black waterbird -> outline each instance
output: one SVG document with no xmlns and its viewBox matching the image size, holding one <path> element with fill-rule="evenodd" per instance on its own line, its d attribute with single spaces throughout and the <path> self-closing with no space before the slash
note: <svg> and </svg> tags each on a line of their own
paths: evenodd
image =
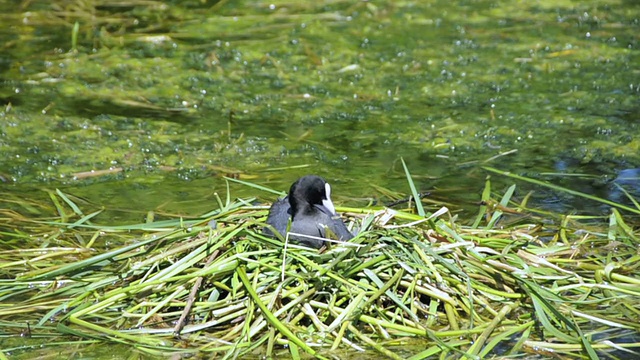
<svg viewBox="0 0 640 360">
<path fill-rule="evenodd" d="M 324 238 L 336 238 L 341 241 L 345 241 L 354 237 L 337 214 L 330 197 L 331 193 L 331 186 L 322 178 L 314 174 L 302 177 L 292 184 L 287 197 L 278 200 L 271 206 L 267 220 L 267 224 L 271 225 L 280 235 L 286 236 L 287 228 L 290 220 L 289 239 L 313 248 L 321 248 L 325 243 Z M 265 228 L 264 232 L 269 235 L 274 235 L 269 228 Z"/>
</svg>

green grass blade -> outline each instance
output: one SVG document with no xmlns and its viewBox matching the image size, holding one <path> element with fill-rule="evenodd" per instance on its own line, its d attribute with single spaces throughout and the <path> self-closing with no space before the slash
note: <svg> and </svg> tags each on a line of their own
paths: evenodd
<svg viewBox="0 0 640 360">
<path fill-rule="evenodd" d="M 401 160 L 411 191 L 415 204 L 417 211 L 419 216 L 424 217 L 425 217 L 425 212 L 422 203 L 420 195 L 417 190 L 414 183 L 410 173 L 403 158 L 401 158 Z"/>
<path fill-rule="evenodd" d="M 69 197 L 58 189 L 56 189 L 56 191 L 57 195 L 65 201 L 69 206 L 77 215 L 82 216 L 84 215 L 80 208 L 72 201 L 69 198 Z"/>
<path fill-rule="evenodd" d="M 640 210 L 640 203 L 635 199 L 633 195 L 632 195 L 625 189 L 617 183 L 614 182 L 613 184 L 621 191 L 622 191 L 625 196 L 626 196 L 628 200 L 632 202 L 636 208 L 636 209 Z"/>
<path fill-rule="evenodd" d="M 515 185 L 511 185 L 507 190 L 503 196 L 499 204 L 503 207 L 507 207 L 509 202 L 515 191 Z M 496 222 L 500 219 L 503 213 L 500 209 L 496 209 L 493 213 L 493 214 L 489 222 L 485 228 L 490 229 L 494 227 Z"/>
<path fill-rule="evenodd" d="M 308 353 L 317 357 L 317 358 L 327 360 L 326 358 L 317 354 L 317 352 L 301 340 L 271 312 L 262 301 L 253 287 L 243 267 L 237 267 L 236 272 L 253 302 L 259 307 L 267 320 L 283 335 L 296 345 Z"/>
<path fill-rule="evenodd" d="M 527 182 L 552 189 L 556 191 L 563 192 L 584 198 L 593 201 L 598 202 L 636 214 L 640 214 L 640 209 L 633 208 L 612 201 L 569 189 L 542 181 L 517 175 L 507 171 L 504 171 L 489 167 L 483 166 L 482 169 L 492 172 L 515 179 Z"/>
<path fill-rule="evenodd" d="M 488 209 L 487 204 L 489 204 L 491 197 L 491 182 L 489 176 L 487 176 L 484 189 L 482 193 L 481 201 L 481 205 L 479 207 L 479 212 L 473 224 L 472 223 L 472 228 L 478 228 L 480 224 L 485 217 Z"/>
<path fill-rule="evenodd" d="M 275 194 L 275 195 L 282 196 L 286 195 L 286 193 L 282 191 L 278 191 L 267 187 L 252 183 L 240 180 L 227 177 L 223 178 L 229 181 L 234 182 L 257 189 L 263 191 Z"/>
</svg>

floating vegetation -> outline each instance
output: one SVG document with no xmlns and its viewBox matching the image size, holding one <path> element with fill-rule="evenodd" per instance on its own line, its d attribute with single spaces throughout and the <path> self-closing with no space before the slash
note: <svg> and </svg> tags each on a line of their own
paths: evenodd
<svg viewBox="0 0 640 360">
<path fill-rule="evenodd" d="M 368 351 L 394 359 L 419 359 L 431 357 L 482 358 L 493 355 L 515 356 L 529 353 L 546 357 L 625 358 L 640 356 L 640 260 L 638 235 L 615 208 L 610 213 L 607 227 L 584 224 L 590 218 L 568 215 L 552 220 L 511 199 L 515 186 L 495 200 L 488 180 L 475 224 L 465 227 L 443 207 L 429 214 L 419 202 L 402 211 L 382 208 L 341 208 L 358 237 L 320 252 L 261 235 L 268 207 L 254 205 L 254 199 L 219 200 L 219 208 L 196 219 L 177 219 L 118 226 L 98 225 L 99 210 L 86 215 L 73 198 L 59 191 L 50 195 L 59 216 L 51 219 L 27 219 L 9 210 L 1 212 L 0 315 L 4 354 L 25 354 L 35 345 L 59 353 L 75 351 L 89 344 L 125 345 L 151 355 L 246 357 L 331 357 L 334 351 Z M 417 193 L 408 175 L 413 194 Z"/>
</svg>

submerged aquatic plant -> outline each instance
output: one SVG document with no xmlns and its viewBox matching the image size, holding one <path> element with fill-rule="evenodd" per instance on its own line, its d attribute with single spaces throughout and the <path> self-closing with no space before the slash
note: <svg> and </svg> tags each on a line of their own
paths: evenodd
<svg viewBox="0 0 640 360">
<path fill-rule="evenodd" d="M 93 223 L 101 211 L 85 214 L 70 196 L 58 191 L 50 195 L 59 216 L 53 219 L 28 219 L 7 210 L 3 215 L 0 274 L 0 324 L 6 337 L 32 337 L 4 348 L 9 354 L 27 350 L 35 342 L 42 346 L 70 349 L 97 343 L 124 344 L 150 354 L 183 353 L 220 354 L 226 358 L 251 355 L 303 357 L 302 352 L 326 359 L 333 350 L 375 351 L 389 358 L 420 359 L 435 355 L 480 358 L 490 355 L 551 354 L 596 358 L 602 353 L 614 357 L 639 356 L 640 292 L 638 235 L 613 208 L 607 229 L 583 224 L 584 217 L 562 215 L 557 225 L 539 217 L 535 211 L 513 201 L 514 186 L 498 200 L 494 200 L 488 179 L 478 217 L 470 227 L 458 223 L 445 207 L 429 214 L 419 202 L 403 211 L 380 208 L 342 208 L 359 234 L 348 243 L 335 245 L 323 253 L 262 235 L 267 207 L 253 205 L 253 199 L 219 201 L 219 208 L 198 218 L 154 221 L 136 225 L 109 226 Z M 414 198 L 419 196 L 405 167 Z"/>
</svg>

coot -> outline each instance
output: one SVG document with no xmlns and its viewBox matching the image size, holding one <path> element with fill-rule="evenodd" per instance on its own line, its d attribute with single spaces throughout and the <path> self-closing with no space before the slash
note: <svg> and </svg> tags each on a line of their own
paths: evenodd
<svg viewBox="0 0 640 360">
<path fill-rule="evenodd" d="M 323 246 L 325 241 L 311 237 L 328 238 L 336 238 L 344 242 L 354 237 L 337 214 L 330 198 L 331 192 L 331 186 L 322 178 L 314 174 L 302 177 L 292 184 L 288 196 L 275 202 L 271 207 L 266 223 L 270 225 L 277 231 L 285 237 L 290 218 L 291 223 L 289 239 L 310 247 L 319 248 Z M 269 235 L 273 235 L 270 229 L 265 228 L 264 232 Z"/>
</svg>

